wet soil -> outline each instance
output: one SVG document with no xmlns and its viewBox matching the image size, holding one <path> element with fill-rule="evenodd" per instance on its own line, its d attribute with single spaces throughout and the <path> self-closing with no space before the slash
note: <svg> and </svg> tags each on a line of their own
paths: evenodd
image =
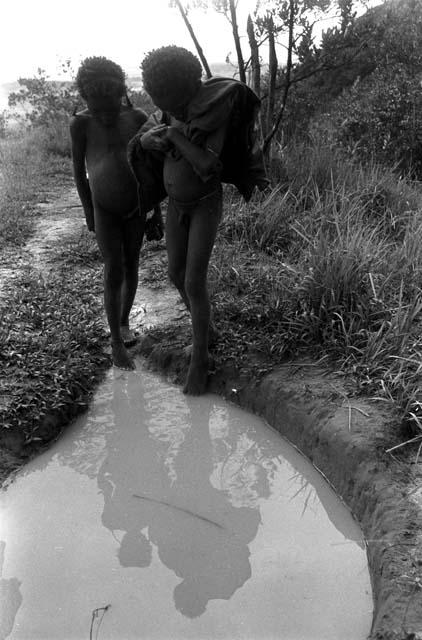
<svg viewBox="0 0 422 640">
<path fill-rule="evenodd" d="M 258 375 L 260 364 L 257 359 L 255 377 L 253 359 L 247 373 L 237 369 L 236 363 L 219 360 L 210 376 L 210 390 L 219 393 L 240 406 L 261 416 L 307 456 L 340 496 L 358 521 L 366 537 L 368 558 L 374 594 L 374 613 L 371 640 L 422 640 L 422 461 L 415 462 L 409 447 L 387 454 L 386 437 L 393 427 L 392 418 L 377 402 L 349 397 L 346 381 L 336 373 L 313 362 L 285 362 L 266 376 Z M 165 253 L 162 246 L 148 252 L 134 310 L 135 324 L 142 333 L 137 351 L 146 357 L 151 367 L 181 384 L 187 370 L 186 346 L 190 336 L 189 319 L 175 293 L 162 278 Z M 77 196 L 71 188 L 64 193 L 52 195 L 49 202 L 43 205 L 37 231 L 22 253 L 20 260 L 25 261 L 30 254 L 40 269 L 51 242 L 56 242 L 58 236 L 80 229 L 83 224 L 82 214 L 71 223 L 66 222 L 66 211 L 77 206 Z M 0 430 L 0 472 L 3 479 L 28 459 L 28 452 L 11 445 L 11 435 Z M 50 419 L 38 449 L 45 449 L 45 442 L 54 440 L 65 426 L 65 421 Z M 1 267 L 15 269 L 16 261 L 8 265 L 5 255 Z M 52 230 L 54 219 L 56 232 L 47 237 L 46 230 Z M 36 455 L 38 446 L 32 446 L 31 456 Z"/>
</svg>

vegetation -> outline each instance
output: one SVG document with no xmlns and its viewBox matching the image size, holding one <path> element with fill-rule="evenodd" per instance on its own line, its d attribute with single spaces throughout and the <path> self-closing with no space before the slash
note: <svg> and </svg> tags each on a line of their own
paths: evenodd
<svg viewBox="0 0 422 640">
<path fill-rule="evenodd" d="M 253 14 L 248 22 L 250 57 L 236 48 L 238 67 L 250 75 L 263 97 L 264 132 L 268 136 L 276 126 L 272 190 L 246 205 L 227 186 L 225 214 L 210 273 L 217 320 L 223 334 L 215 355 L 220 360 L 233 359 L 238 365 L 254 374 L 267 371 L 286 358 L 310 356 L 324 360 L 349 377 L 354 393 L 364 393 L 390 405 L 407 436 L 422 439 L 422 331 L 422 251 L 419 240 L 422 228 L 420 175 L 422 170 L 421 74 L 422 70 L 422 8 L 415 0 L 390 1 L 356 19 L 352 0 L 338 0 L 339 24 L 325 33 L 317 47 L 310 28 L 308 11 L 316 2 L 275 1 L 271 12 Z M 96 381 L 95 370 L 106 367 L 102 330 L 95 319 L 99 314 L 83 264 L 98 259 L 88 242 L 62 250 L 61 261 L 74 264 L 77 282 L 68 283 L 61 271 L 45 282 L 36 274 L 26 273 L 4 310 L 0 352 L 11 382 L 6 392 L 14 401 L 2 418 L 23 425 L 36 403 L 41 417 L 48 405 L 59 409 L 81 400 Z M 0 143 L 0 161 L 2 198 L 0 248 L 20 245 L 29 235 L 33 221 L 31 207 L 59 176 L 71 179 L 66 119 L 76 105 L 72 85 L 51 83 L 41 71 L 36 79 L 21 81 L 21 92 L 10 99 L 14 108 L 31 105 L 25 119 L 27 128 L 16 135 L 7 133 Z M 255 66 L 253 54 L 272 36 L 276 39 L 283 33 L 295 34 L 284 67 L 276 59 L 276 71 Z M 226 14 L 239 37 L 234 2 L 205 3 Z M 151 113 L 153 106 L 142 91 L 128 91 L 133 102 Z M 188 19 L 187 3 L 176 2 Z M 319 1 L 319 9 L 325 12 L 329 4 Z M 6 131 L 4 117 L 0 121 L 0 133 Z M 83 302 L 75 304 L 76 289 Z M 25 404 L 24 391 L 33 399 Z M 48 373 L 40 374 L 40 362 Z"/>
<path fill-rule="evenodd" d="M 391 405 L 407 434 L 420 434 L 422 430 L 422 395 L 421 391 L 422 357 L 421 319 L 422 252 L 419 239 L 422 226 L 421 201 L 422 193 L 418 187 L 375 164 L 364 168 L 322 140 L 314 138 L 306 143 L 294 144 L 286 150 L 288 189 L 277 188 L 264 199 L 259 197 L 247 206 L 234 200 L 228 208 L 222 227 L 222 241 L 217 247 L 211 272 L 218 324 L 223 327 L 223 338 L 217 350 L 221 357 L 231 357 L 248 369 L 248 360 L 256 371 L 256 361 L 264 372 L 287 357 L 306 355 L 328 359 L 354 381 L 354 392 L 367 394 Z"/>
<path fill-rule="evenodd" d="M 107 341 L 102 321 L 101 287 L 102 283 L 99 255 L 93 239 L 85 235 L 64 245 L 61 238 L 55 250 L 55 268 L 44 275 L 28 262 L 31 257 L 19 251 L 30 235 L 40 213 L 36 206 L 66 184 L 71 184 L 70 158 L 63 153 L 54 134 L 57 130 L 53 118 L 49 123 L 41 125 L 35 119 L 28 128 L 16 128 L 0 141 L 0 249 L 2 274 L 13 274 L 13 279 L 2 278 L 0 294 L 0 362 L 1 366 L 0 387 L 1 392 L 0 423 L 5 433 L 18 434 L 23 444 L 40 443 L 58 431 L 49 430 L 54 421 L 64 424 L 86 406 L 92 391 L 110 361 L 105 349 Z M 75 267 L 69 280 L 69 266 Z"/>
<path fill-rule="evenodd" d="M 95 280 L 98 288 L 93 287 L 93 272 L 76 271 L 76 276 L 69 279 L 64 271 L 44 277 L 29 270 L 20 277 L 13 291 L 1 306 L 2 328 L 0 339 L 1 384 L 3 400 L 0 410 L 0 421 L 4 429 L 19 429 L 25 438 L 25 444 L 45 438 L 45 424 L 59 416 L 64 423 L 86 406 L 93 388 L 110 361 L 105 351 L 106 338 L 101 316 L 101 278 L 99 269 Z"/>
<path fill-rule="evenodd" d="M 45 197 L 45 193 L 51 186 L 52 178 L 62 175 L 69 177 L 70 169 L 69 159 L 55 153 L 59 141 L 54 136 L 54 129 L 43 127 L 32 129 L 21 129 L 0 140 L 0 249 L 6 245 L 11 245 L 15 246 L 23 244 L 29 236 L 34 224 L 34 216 L 33 205 L 42 201 Z"/>
</svg>

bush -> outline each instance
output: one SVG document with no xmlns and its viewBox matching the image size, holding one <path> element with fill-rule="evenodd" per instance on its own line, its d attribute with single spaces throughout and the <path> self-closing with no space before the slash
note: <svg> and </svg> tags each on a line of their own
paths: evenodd
<svg viewBox="0 0 422 640">
<path fill-rule="evenodd" d="M 422 179 L 422 96 L 421 85 L 422 75 L 416 77 L 409 75 L 403 67 L 386 70 L 377 70 L 366 80 L 357 83 L 337 100 L 332 109 L 338 129 L 337 141 L 350 152 L 366 162 L 371 158 L 386 165 L 396 166 L 402 174 L 408 173 L 417 179 Z"/>
<path fill-rule="evenodd" d="M 18 82 L 20 86 L 19 91 L 10 94 L 8 101 L 11 108 L 17 110 L 17 116 L 29 124 L 37 126 L 51 126 L 58 122 L 67 122 L 73 112 L 80 101 L 76 88 L 72 82 L 60 82 L 50 80 L 43 69 L 38 69 L 38 75 L 32 78 L 19 78 Z M 71 73 L 70 63 L 64 63 L 64 67 L 66 72 Z"/>
</svg>

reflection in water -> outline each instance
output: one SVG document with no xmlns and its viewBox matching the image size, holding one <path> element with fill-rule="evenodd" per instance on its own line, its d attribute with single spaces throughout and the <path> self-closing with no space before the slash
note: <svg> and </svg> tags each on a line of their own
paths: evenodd
<svg viewBox="0 0 422 640">
<path fill-rule="evenodd" d="M 4 541 L 0 541 L 0 640 L 5 640 L 9 635 L 13 628 L 16 614 L 22 602 L 22 596 L 20 592 L 20 582 L 15 578 L 5 579 L 1 578 L 4 561 L 6 544 Z"/>
<path fill-rule="evenodd" d="M 190 399 L 146 370 L 131 373 L 110 371 L 86 415 L 80 418 L 50 450 L 26 466 L 0 498 L 0 539 L 7 542 L 0 593 L 3 599 L 0 631 L 7 640 L 81 640 L 88 637 L 93 611 L 111 604 L 101 623 L 100 640 L 135 640 L 141 636 L 154 640 L 192 640 L 214 638 L 235 640 L 283 637 L 293 640 L 354 640 L 365 637 L 370 625 L 371 599 L 365 552 L 356 545 L 362 535 L 325 481 L 306 460 L 262 422 L 213 395 Z"/>
<path fill-rule="evenodd" d="M 123 532 L 118 553 L 120 563 L 126 567 L 147 567 L 152 560 L 152 544 L 156 547 L 161 561 L 182 580 L 173 590 L 176 610 L 191 618 L 202 615 L 210 599 L 229 599 L 251 576 L 248 543 L 254 539 L 260 522 L 258 507 L 233 506 L 229 494 L 212 486 L 210 479 L 214 466 L 210 427 L 212 403 L 181 397 L 178 388 L 171 391 L 165 401 L 155 394 L 149 394 L 148 385 L 140 384 L 134 385 L 129 381 L 124 387 L 115 387 L 112 406 L 115 428 L 108 432 L 107 455 L 98 474 L 98 484 L 104 496 L 103 524 L 115 534 Z M 122 438 L 121 429 L 132 431 L 134 435 L 143 430 L 142 437 Z M 146 419 L 140 425 L 137 419 L 141 405 Z"/>
</svg>

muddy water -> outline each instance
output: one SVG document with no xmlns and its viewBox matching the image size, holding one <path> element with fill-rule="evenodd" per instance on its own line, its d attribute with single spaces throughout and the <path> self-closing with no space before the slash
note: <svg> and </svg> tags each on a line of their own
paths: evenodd
<svg viewBox="0 0 422 640">
<path fill-rule="evenodd" d="M 186 398 L 179 389 L 142 370 L 140 363 L 134 374 L 111 370 L 87 414 L 73 425 L 53 448 L 30 464 L 0 496 L 0 637 L 15 640 L 65 640 L 206 639 L 363 640 L 369 633 L 372 607 L 371 590 L 361 531 L 322 478 L 305 459 L 260 420 L 215 397 Z"/>
</svg>

